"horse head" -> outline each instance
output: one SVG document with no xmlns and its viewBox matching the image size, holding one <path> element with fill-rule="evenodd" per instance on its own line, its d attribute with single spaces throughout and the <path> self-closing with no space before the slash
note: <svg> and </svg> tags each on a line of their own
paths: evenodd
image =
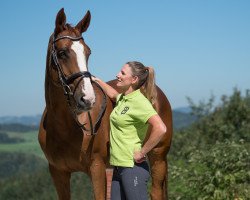
<svg viewBox="0 0 250 200">
<path fill-rule="evenodd" d="M 87 45 L 82 37 L 82 33 L 86 31 L 90 23 L 91 16 L 89 10 L 85 15 L 81 21 L 74 27 L 66 23 L 66 16 L 63 7 L 58 13 L 56 17 L 54 33 L 52 35 L 50 39 L 50 45 L 51 65 L 50 75 L 57 83 L 59 82 L 63 88 L 64 92 L 71 107 L 75 113 L 79 114 L 92 108 L 95 102 L 95 94 L 91 82 L 91 75 L 88 70 L 88 59 L 91 52 L 90 48 Z"/>
</svg>

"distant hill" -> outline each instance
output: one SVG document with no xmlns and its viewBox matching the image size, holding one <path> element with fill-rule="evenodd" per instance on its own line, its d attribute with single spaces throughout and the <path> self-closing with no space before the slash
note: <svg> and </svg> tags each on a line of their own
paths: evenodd
<svg viewBox="0 0 250 200">
<path fill-rule="evenodd" d="M 40 122 L 41 118 L 41 115 L 36 115 L 34 116 L 19 116 L 21 117 L 13 116 L 4 116 L 0 117 L 0 124 L 19 124 L 31 126 L 38 126 Z"/>
<path fill-rule="evenodd" d="M 2 132 L 0 132 L 0 144 L 14 144 L 24 142 L 25 140 L 19 137 L 8 137 L 10 136 L 6 133 Z"/>
<path fill-rule="evenodd" d="M 196 119 L 196 118 L 189 113 L 191 112 L 183 112 L 174 110 L 173 113 L 173 125 L 174 129 L 178 129 L 183 128 L 188 126 L 197 120 Z"/>
<path fill-rule="evenodd" d="M 189 107 L 180 107 L 173 110 L 175 111 L 188 114 L 191 113 L 191 108 Z"/>
<path fill-rule="evenodd" d="M 4 116 L 0 117 L 0 126 L 1 128 L 1 124 L 6 126 L 7 128 L 7 125 L 16 126 L 20 125 L 32 127 L 38 127 L 41 119 L 41 115 L 37 115 L 33 116 L 19 116 L 21 117 L 13 116 Z M 174 128 L 177 129 L 182 128 L 187 126 L 195 121 L 195 117 L 191 116 L 190 113 L 190 108 L 186 107 L 182 107 L 173 110 L 173 116 Z M 4 130 L 3 128 L 2 126 L 2 130 Z M 19 128 L 20 129 L 24 127 Z"/>
<path fill-rule="evenodd" d="M 8 131 L 13 132 L 24 132 L 38 130 L 38 125 L 27 125 L 16 123 L 9 123 L 11 124 L 5 123 L 7 124 L 0 124 L 0 133 L 3 132 L 7 132 L 5 131 L 10 132 Z"/>
</svg>

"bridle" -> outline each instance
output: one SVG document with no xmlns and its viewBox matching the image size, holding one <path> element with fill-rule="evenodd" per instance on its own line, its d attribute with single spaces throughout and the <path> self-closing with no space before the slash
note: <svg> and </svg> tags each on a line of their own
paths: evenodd
<svg viewBox="0 0 250 200">
<path fill-rule="evenodd" d="M 74 94 L 71 90 L 70 86 L 68 85 L 70 84 L 76 79 L 80 77 L 81 77 L 80 81 L 81 79 L 87 77 L 91 79 L 91 75 L 90 72 L 86 71 L 81 71 L 73 74 L 67 77 L 64 73 L 58 61 L 57 54 L 55 48 L 55 43 L 60 40 L 65 39 L 69 39 L 73 41 L 78 41 L 84 38 L 81 37 L 83 36 L 77 37 L 66 36 L 62 36 L 57 38 L 53 37 L 52 47 L 52 51 L 51 52 L 53 60 L 58 72 L 59 78 L 64 90 L 64 94 L 68 96 L 69 99 L 70 95 L 74 95 Z"/>
<path fill-rule="evenodd" d="M 52 48 L 51 54 L 55 65 L 57 70 L 59 79 L 64 91 L 64 95 L 67 96 L 67 100 L 68 104 L 70 107 L 72 106 L 70 102 L 70 97 L 73 97 L 78 86 L 81 80 L 86 77 L 90 78 L 91 82 L 96 84 L 98 88 L 102 91 L 103 95 L 103 99 L 101 107 L 101 110 L 98 115 L 96 123 L 93 126 L 93 124 L 90 112 L 88 110 L 88 115 L 90 126 L 90 130 L 89 130 L 85 127 L 86 123 L 82 124 L 78 120 L 76 112 L 74 110 L 70 109 L 72 112 L 74 116 L 74 118 L 78 126 L 84 131 L 90 131 L 91 133 L 86 135 L 95 135 L 100 125 L 101 119 L 106 109 L 106 95 L 100 85 L 93 81 L 92 82 L 91 73 L 87 71 L 80 71 L 69 76 L 65 75 L 61 66 L 59 63 L 55 47 L 55 43 L 60 40 L 65 39 L 69 39 L 73 41 L 78 41 L 84 38 L 81 37 L 83 36 L 77 37 L 67 36 L 63 36 L 56 38 L 53 35 Z M 73 92 L 72 91 L 69 85 L 78 78 L 80 78 L 77 83 Z"/>
</svg>

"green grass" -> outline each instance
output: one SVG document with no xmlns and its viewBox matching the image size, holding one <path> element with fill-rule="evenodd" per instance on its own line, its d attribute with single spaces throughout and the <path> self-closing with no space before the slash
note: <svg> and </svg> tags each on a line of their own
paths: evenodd
<svg viewBox="0 0 250 200">
<path fill-rule="evenodd" d="M 38 141 L 38 131 L 32 131 L 23 133 L 11 132 L 7 132 L 8 136 L 11 137 L 16 137 L 21 138 L 25 140 L 25 142 L 16 143 L 12 144 L 0 144 L 0 152 L 18 152 L 30 154 L 34 154 L 40 157 L 44 158 L 44 155 L 40 147 L 40 145 Z"/>
</svg>

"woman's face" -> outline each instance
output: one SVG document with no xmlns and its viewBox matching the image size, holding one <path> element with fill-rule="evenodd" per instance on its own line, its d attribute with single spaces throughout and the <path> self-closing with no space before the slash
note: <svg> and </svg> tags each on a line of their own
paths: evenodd
<svg viewBox="0 0 250 200">
<path fill-rule="evenodd" d="M 135 83 L 136 80 L 135 76 L 132 75 L 132 73 L 131 69 L 128 64 L 125 64 L 121 69 L 119 73 L 118 73 L 116 77 L 117 77 L 117 87 L 122 88 L 120 89 L 126 90 Z"/>
</svg>

